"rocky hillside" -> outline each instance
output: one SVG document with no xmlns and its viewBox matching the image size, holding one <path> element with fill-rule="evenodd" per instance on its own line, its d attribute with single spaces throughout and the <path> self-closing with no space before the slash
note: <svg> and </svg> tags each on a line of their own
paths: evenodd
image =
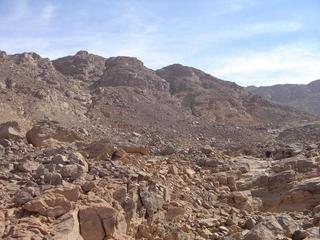
<svg viewBox="0 0 320 240">
<path fill-rule="evenodd" d="M 306 85 L 300 84 L 302 85 L 296 84 L 288 84 L 278 85 L 263 87 L 248 87 L 248 90 L 253 93 L 261 96 L 270 101 L 280 104 L 287 105 L 306 112 L 316 115 L 320 116 L 320 80 L 316 80 Z"/>
<path fill-rule="evenodd" d="M 92 125 L 92 122 L 107 123 L 104 119 L 108 119 L 108 124 L 119 124 L 160 128 L 174 125 L 180 121 L 190 122 L 195 121 L 202 121 L 207 123 L 228 124 L 238 126 L 277 124 L 279 120 L 289 123 L 312 118 L 291 109 L 270 103 L 249 93 L 239 86 L 233 83 L 220 80 L 201 71 L 193 68 L 180 65 L 172 65 L 156 71 L 147 68 L 137 58 L 123 57 L 105 58 L 91 54 L 85 51 L 80 51 L 75 55 L 62 58 L 52 61 L 45 59 L 34 53 L 27 53 L 12 55 L 1 52 L 0 61 L 0 77 L 2 113 L 1 120 L 12 115 L 26 123 L 47 118 L 68 124 L 80 123 Z M 186 124 L 176 124 L 181 126 Z"/>
<path fill-rule="evenodd" d="M 81 51 L 74 55 L 51 61 L 33 53 L 27 53 L 11 55 L 1 52 L 0 59 L 0 98 L 1 102 L 0 115 L 0 122 L 5 122 L 14 119 L 21 125 L 23 132 L 31 127 L 33 123 L 44 119 L 56 121 L 68 127 L 82 128 L 90 130 L 92 138 L 101 138 L 101 132 L 110 133 L 115 129 L 130 129 L 134 131 L 152 133 L 152 136 L 159 135 L 179 141 L 181 139 L 193 141 L 194 137 L 201 139 L 214 139 L 217 143 L 226 141 L 237 144 L 258 142 L 267 135 L 261 132 L 251 131 L 258 127 L 278 127 L 279 122 L 289 125 L 314 118 L 286 107 L 273 104 L 249 93 L 239 86 L 233 83 L 220 80 L 201 71 L 193 68 L 180 65 L 172 65 L 156 71 L 146 68 L 139 59 L 128 57 L 119 57 L 105 58 L 91 54 L 85 51 Z M 245 135 L 247 140 L 242 141 Z"/>
<path fill-rule="evenodd" d="M 156 71 L 149 69 L 138 59 L 129 57 L 105 58 L 81 51 L 74 55 L 51 61 L 33 53 L 8 55 L 3 51 L 0 55 L 0 239 L 11 240 L 55 240 L 154 239 L 177 240 L 234 239 L 238 240 L 319 239 L 320 181 L 319 177 L 320 149 L 319 139 L 320 129 L 315 117 L 284 106 L 271 103 L 233 83 L 220 80 L 197 69 L 176 64 Z"/>
</svg>

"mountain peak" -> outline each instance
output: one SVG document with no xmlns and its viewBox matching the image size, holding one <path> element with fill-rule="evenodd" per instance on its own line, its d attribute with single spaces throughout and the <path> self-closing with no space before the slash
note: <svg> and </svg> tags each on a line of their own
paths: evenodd
<svg viewBox="0 0 320 240">
<path fill-rule="evenodd" d="M 89 52 L 85 50 L 80 50 L 74 55 L 89 55 Z"/>
</svg>

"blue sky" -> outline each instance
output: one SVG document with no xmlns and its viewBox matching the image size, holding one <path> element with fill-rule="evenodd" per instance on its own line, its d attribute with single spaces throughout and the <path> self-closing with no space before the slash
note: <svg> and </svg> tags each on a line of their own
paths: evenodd
<svg viewBox="0 0 320 240">
<path fill-rule="evenodd" d="M 220 78 L 236 82 L 241 85 L 270 85 L 280 83 L 307 83 L 320 77 L 320 0 L 314 0 L 160 0 L 41 0 L 0 0 L 0 49 L 12 53 L 33 51 L 51 59 L 73 54 L 81 49 L 107 57 L 120 55 L 135 56 L 144 62 L 147 67 L 157 69 L 170 64 L 179 63 L 198 68 Z"/>
</svg>

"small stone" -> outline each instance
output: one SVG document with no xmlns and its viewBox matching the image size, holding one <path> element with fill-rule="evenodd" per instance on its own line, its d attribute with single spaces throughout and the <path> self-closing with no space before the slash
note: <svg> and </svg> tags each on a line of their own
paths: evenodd
<svg viewBox="0 0 320 240">
<path fill-rule="evenodd" d="M 61 174 L 55 172 L 53 173 L 48 173 L 44 175 L 44 182 L 47 184 L 54 185 L 58 185 L 62 184 L 63 179 L 62 178 Z"/>
<path fill-rule="evenodd" d="M 89 182 L 85 182 L 81 187 L 84 192 L 87 193 L 93 189 L 93 187 L 94 189 L 96 185 L 95 184 L 93 181 L 87 181 Z"/>
<path fill-rule="evenodd" d="M 24 191 L 18 191 L 15 195 L 13 199 L 13 201 L 16 206 L 20 206 L 32 200 L 33 199 L 32 195 L 28 192 Z"/>
<path fill-rule="evenodd" d="M 225 234 L 228 234 L 229 233 L 229 229 L 223 226 L 219 226 L 219 230 Z"/>
<path fill-rule="evenodd" d="M 169 167 L 168 173 L 175 175 L 176 175 L 180 172 L 178 172 L 178 168 L 176 166 L 172 165 Z"/>
<path fill-rule="evenodd" d="M 187 174 L 189 178 L 193 178 L 195 174 L 195 171 L 193 169 L 189 168 L 185 169 L 185 171 L 186 175 Z"/>
<path fill-rule="evenodd" d="M 256 225 L 256 221 L 252 218 L 250 218 L 246 220 L 245 224 L 245 228 L 250 230 Z"/>
<path fill-rule="evenodd" d="M 202 219 L 198 220 L 198 222 L 201 226 L 212 227 L 217 226 L 219 224 L 219 220 L 215 218 L 205 218 L 207 219 Z"/>
</svg>

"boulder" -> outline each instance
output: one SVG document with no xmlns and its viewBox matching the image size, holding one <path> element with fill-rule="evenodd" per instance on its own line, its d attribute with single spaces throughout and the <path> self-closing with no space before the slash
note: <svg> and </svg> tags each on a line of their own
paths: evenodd
<svg viewBox="0 0 320 240">
<path fill-rule="evenodd" d="M 273 159 L 278 160 L 284 159 L 285 158 L 289 158 L 297 155 L 301 153 L 303 149 L 298 146 L 294 145 L 290 145 L 288 146 L 278 148 L 272 153 Z"/>
<path fill-rule="evenodd" d="M 244 240 L 273 240 L 278 238 L 276 237 L 282 237 L 284 233 L 284 230 L 277 220 L 273 215 L 272 215 L 264 217 L 264 218 L 257 224 L 244 236 Z"/>
<path fill-rule="evenodd" d="M 251 230 L 256 224 L 256 223 L 255 219 L 251 218 L 248 218 L 245 223 L 244 227 L 247 229 Z"/>
<path fill-rule="evenodd" d="M 12 146 L 12 141 L 11 141 L 7 139 L 0 139 L 0 146 L 4 147 L 5 148 Z"/>
<path fill-rule="evenodd" d="M 129 153 L 140 154 L 145 155 L 149 155 L 149 148 L 145 146 L 138 146 L 132 145 L 130 146 L 122 146 L 122 148 L 125 152 Z"/>
<path fill-rule="evenodd" d="M 316 168 L 317 166 L 316 162 L 311 158 L 305 158 L 307 157 L 302 154 L 299 154 L 299 155 L 292 157 L 284 159 L 280 161 L 272 166 L 272 170 L 278 173 L 283 171 L 290 170 L 294 170 L 297 172 L 305 173 L 311 171 L 311 170 Z"/>
<path fill-rule="evenodd" d="M 80 193 L 79 188 L 70 186 L 71 187 L 58 188 L 50 190 L 28 202 L 23 205 L 23 209 L 24 209 L 30 212 L 37 213 L 41 215 L 46 216 L 53 218 L 59 217 L 70 211 L 72 207 L 71 201 L 75 202 L 79 199 Z"/>
<path fill-rule="evenodd" d="M 80 230 L 78 218 L 78 211 L 74 211 L 66 213 L 57 219 L 53 226 L 55 233 L 53 240 L 83 240 L 82 236 L 80 234 Z"/>
<path fill-rule="evenodd" d="M 59 154 L 54 156 L 51 158 L 51 163 L 56 164 L 60 164 L 64 165 L 69 163 L 69 162 L 66 156 Z"/>
<path fill-rule="evenodd" d="M 292 191 L 298 190 L 303 191 L 307 191 L 311 193 L 312 194 L 320 194 L 320 177 L 315 177 L 313 178 L 307 179 L 300 181 L 296 188 L 292 189 Z"/>
<path fill-rule="evenodd" d="M 197 161 L 197 164 L 202 167 L 215 168 L 219 166 L 222 166 L 224 164 L 223 161 L 222 161 L 218 159 L 210 158 L 211 159 L 207 158 L 202 158 Z"/>
<path fill-rule="evenodd" d="M 312 208 L 318 204 L 320 202 L 318 201 L 320 194 L 320 177 L 316 177 L 314 178 L 306 179 L 302 180 L 287 192 L 287 194 L 283 196 L 284 197 L 280 200 L 285 204 L 295 208 L 296 209 L 305 209 Z"/>
<path fill-rule="evenodd" d="M 96 185 L 93 181 L 87 181 L 81 185 L 81 187 L 84 193 L 88 193 L 90 191 L 97 186 Z"/>
<path fill-rule="evenodd" d="M 63 180 L 61 174 L 55 172 L 51 173 L 53 172 L 47 172 L 49 173 L 45 173 L 44 178 L 44 183 L 47 184 L 54 185 L 58 185 L 62 184 Z"/>
<path fill-rule="evenodd" d="M 69 200 L 66 199 L 64 195 L 56 193 L 51 193 L 49 192 L 47 193 L 35 198 L 32 200 L 28 202 L 23 205 L 23 209 L 33 213 L 37 213 L 41 215 L 53 218 L 56 218 L 68 212 L 72 209 L 72 206 Z"/>
<path fill-rule="evenodd" d="M 273 232 L 269 230 L 266 226 L 261 223 L 259 223 L 251 230 L 245 235 L 243 239 L 246 240 L 272 240 L 276 239 L 276 237 L 273 233 Z"/>
<path fill-rule="evenodd" d="M 203 154 L 208 155 L 212 153 L 213 151 L 212 147 L 210 145 L 206 145 L 202 147 L 201 146 L 200 150 Z"/>
<path fill-rule="evenodd" d="M 77 164 L 81 169 L 80 171 L 84 173 L 88 172 L 89 166 L 88 168 L 88 164 L 85 159 L 83 155 L 79 152 L 72 152 L 72 153 L 68 155 L 68 160 L 73 164 Z"/>
<path fill-rule="evenodd" d="M 78 186 L 74 186 L 70 185 L 72 186 L 66 186 L 62 188 L 56 188 L 52 190 L 50 190 L 50 192 L 59 194 L 63 195 L 66 199 L 70 201 L 75 202 L 79 199 L 80 195 L 80 187 Z"/>
<path fill-rule="evenodd" d="M 23 162 L 19 162 L 14 166 L 15 168 L 15 170 L 22 172 L 27 172 L 31 173 L 36 170 L 39 166 L 39 163 L 35 161 L 29 160 L 27 160 Z"/>
<path fill-rule="evenodd" d="M 97 212 L 95 208 L 85 208 L 87 209 L 80 210 L 78 216 L 79 216 L 80 230 L 81 236 L 82 236 L 84 240 L 102 240 L 106 236 L 103 225 L 101 221 L 101 219 Z"/>
<path fill-rule="evenodd" d="M 116 150 L 115 146 L 109 143 L 103 142 L 94 142 L 92 143 L 86 147 L 85 151 L 88 153 L 89 157 L 89 158 L 96 159 L 110 159 L 110 158 L 114 153 Z"/>
<path fill-rule="evenodd" d="M 269 188 L 280 187 L 280 186 L 284 186 L 289 183 L 293 181 L 295 178 L 295 172 L 291 170 L 287 170 L 279 173 L 274 174 L 268 177 L 268 184 Z"/>
<path fill-rule="evenodd" d="M 83 208 L 79 210 L 79 214 L 80 232 L 84 240 L 101 240 L 106 238 L 110 238 L 122 236 L 126 234 L 126 230 L 127 226 L 124 216 L 122 214 L 106 203 L 102 203 L 98 205 L 92 205 Z M 120 239 L 125 239 L 124 237 Z"/>
<path fill-rule="evenodd" d="M 244 210 L 251 212 L 251 211 L 260 210 L 258 209 L 262 206 L 262 202 L 260 198 L 253 198 L 250 190 L 246 190 L 248 191 L 236 191 L 232 192 L 230 196 L 231 198 L 231 202 L 236 208 Z"/>
<path fill-rule="evenodd" d="M 165 148 L 161 150 L 160 155 L 171 155 L 177 152 L 177 150 L 175 146 L 171 143 L 169 143 L 164 147 Z"/>
<path fill-rule="evenodd" d="M 168 172 L 169 174 L 178 175 L 179 171 L 177 167 L 174 165 L 170 165 L 169 170 L 168 168 Z"/>
<path fill-rule="evenodd" d="M 201 226 L 210 227 L 208 228 L 213 227 L 214 227 L 220 224 L 218 219 L 214 218 L 203 218 L 205 219 L 200 219 L 198 220 L 198 224 Z"/>
<path fill-rule="evenodd" d="M 8 122 L 0 124 L 0 139 L 11 139 L 11 138 L 15 139 L 19 138 L 18 139 L 22 138 L 21 130 L 18 123 L 15 121 L 11 121 L 9 122 Z"/>
<path fill-rule="evenodd" d="M 50 140 L 50 139 L 61 142 L 73 142 L 79 140 L 80 140 L 80 138 L 76 132 L 70 129 L 60 126 L 58 122 L 52 121 L 41 121 L 34 125 L 32 129 L 27 132 L 26 137 L 28 142 L 37 147 L 38 147 L 44 144 L 46 140 Z"/>
<path fill-rule="evenodd" d="M 192 169 L 190 168 L 186 168 L 185 171 L 186 175 L 190 178 L 193 178 L 196 172 Z"/>
<path fill-rule="evenodd" d="M 276 217 L 276 218 L 278 222 L 282 227 L 284 229 L 284 233 L 287 237 L 291 237 L 293 233 L 297 230 L 299 226 L 298 225 L 294 220 L 293 218 L 288 215 L 282 215 L 284 216 L 280 216 Z"/>
<path fill-rule="evenodd" d="M 32 200 L 33 198 L 31 194 L 29 192 L 25 191 L 19 191 L 15 193 L 13 200 L 13 202 L 16 206 L 20 206 Z"/>
<path fill-rule="evenodd" d="M 167 189 L 151 182 L 152 183 L 146 184 L 140 184 L 138 191 L 138 193 L 140 197 L 141 202 L 143 206 L 146 210 L 146 218 L 153 218 L 153 215 L 160 209 L 161 209 L 167 197 Z"/>
<path fill-rule="evenodd" d="M 305 239 L 310 236 L 310 233 L 306 232 L 308 231 L 302 230 L 296 230 L 293 234 L 292 236 L 292 240 L 301 240 Z"/>
<path fill-rule="evenodd" d="M 69 179 L 74 180 L 80 177 L 82 174 L 83 173 L 81 168 L 76 164 L 70 164 L 63 166 L 61 169 L 61 174 L 63 178 L 71 178 Z"/>
</svg>

